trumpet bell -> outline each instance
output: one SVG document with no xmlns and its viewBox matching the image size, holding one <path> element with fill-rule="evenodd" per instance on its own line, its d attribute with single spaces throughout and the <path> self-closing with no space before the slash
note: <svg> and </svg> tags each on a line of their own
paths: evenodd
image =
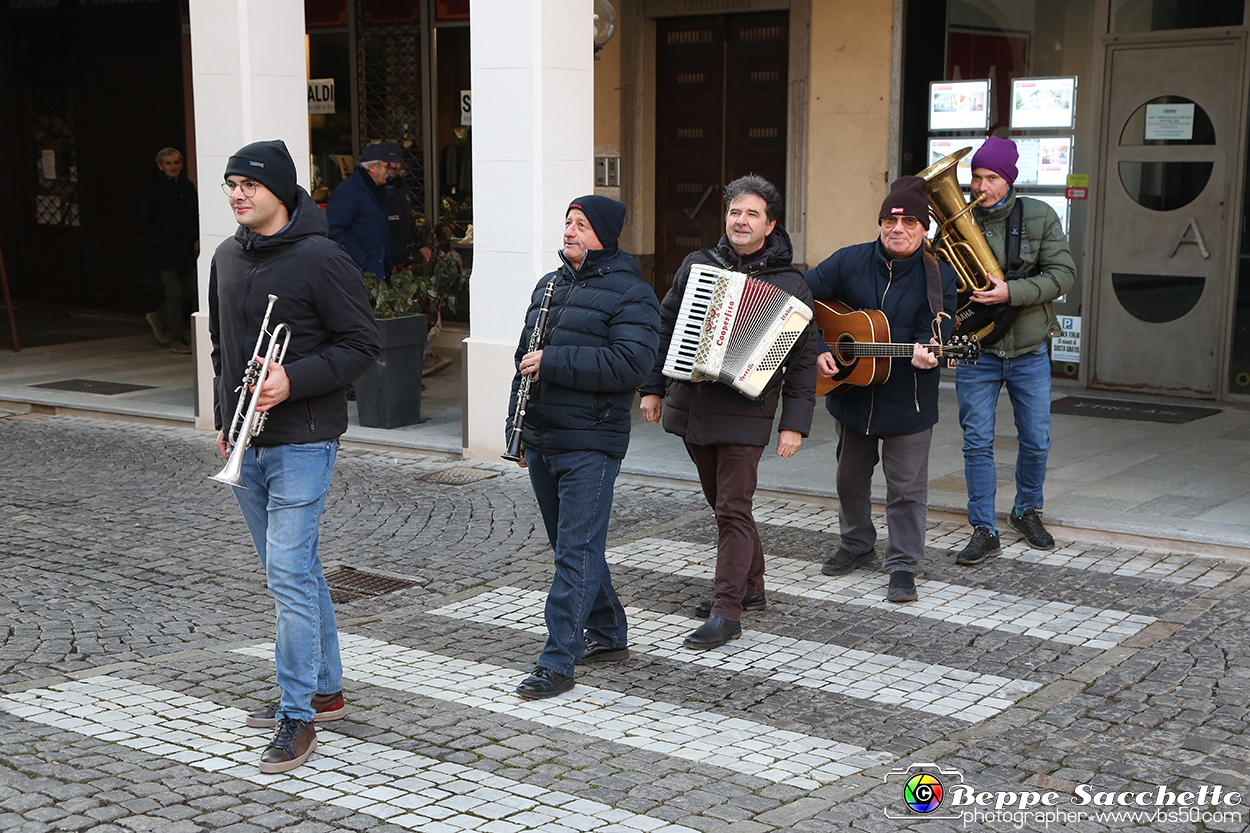
<svg viewBox="0 0 1250 833">
<path fill-rule="evenodd" d="M 227 485 L 246 489 L 241 480 L 242 457 L 245 446 L 241 443 L 236 443 L 224 467 L 217 473 L 208 478 Z"/>
</svg>

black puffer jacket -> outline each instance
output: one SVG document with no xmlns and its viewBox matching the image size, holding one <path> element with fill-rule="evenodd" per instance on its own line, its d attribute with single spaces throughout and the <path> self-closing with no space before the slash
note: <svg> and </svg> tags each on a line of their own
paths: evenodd
<svg viewBox="0 0 1250 833">
<path fill-rule="evenodd" d="M 592 450 L 623 459 L 628 446 L 634 391 L 652 367 L 659 340 L 659 311 L 653 289 L 641 279 L 641 269 L 632 257 L 616 248 L 588 251 L 579 269 L 574 270 L 561 252 L 562 267 L 540 280 L 535 288 L 515 357 L 517 366 L 527 350 L 547 282 L 554 277 L 557 283 L 551 302 L 538 381 L 532 384 L 522 432 L 524 447 L 549 453 Z M 518 371 L 513 380 L 505 437 L 510 431 L 521 377 Z"/>
<path fill-rule="evenodd" d="M 703 445 L 726 444 L 764 446 L 769 443 L 778 402 L 783 405 L 778 430 L 794 430 L 806 438 L 811 427 L 815 398 L 815 339 L 809 336 L 786 372 L 781 386 L 759 400 L 753 401 L 724 384 L 712 382 L 693 383 L 669 379 L 662 374 L 672 333 L 692 265 L 701 263 L 753 274 L 812 306 L 812 296 L 801 273 L 792 267 L 792 246 L 787 233 L 779 223 L 767 239 L 762 253 L 742 265 L 723 235 L 713 258 L 701 250 L 688 255 L 678 271 L 661 307 L 661 350 L 650 375 L 639 393 L 666 396 L 661 414 L 664 430 L 682 437 L 687 442 Z"/>
<path fill-rule="evenodd" d="M 348 428 L 345 388 L 371 366 L 381 350 L 375 319 L 363 288 L 360 271 L 341 246 L 328 239 L 326 215 L 301 187 L 298 208 L 287 227 L 266 238 L 240 225 L 233 238 L 223 241 L 215 251 L 210 272 L 209 307 L 215 381 L 215 424 L 220 429 L 232 419 L 244 370 L 256 345 L 269 294 L 278 296 L 268 325 L 271 331 L 279 322 L 288 325 L 292 338 L 283 364 L 290 382 L 290 397 L 270 410 L 264 430 L 252 441 L 258 446 L 314 442 L 337 438 Z"/>
<path fill-rule="evenodd" d="M 878 240 L 841 248 L 805 275 L 816 300 L 834 298 L 857 310 L 867 309 L 884 311 L 890 327 L 890 342 L 929 344 L 933 316 L 929 306 L 922 247 L 908 257 L 891 260 Z M 844 393 L 827 396 L 827 408 L 833 417 L 854 430 L 874 437 L 914 434 L 932 427 L 938 420 L 939 368 L 918 371 L 907 356 L 892 358 L 888 380 L 876 386 L 846 388 Z M 953 317 L 957 306 L 956 277 L 951 266 L 940 264 L 944 310 Z M 952 321 L 945 319 L 941 329 L 941 342 L 949 341 Z M 819 350 L 828 349 L 821 338 Z"/>
</svg>

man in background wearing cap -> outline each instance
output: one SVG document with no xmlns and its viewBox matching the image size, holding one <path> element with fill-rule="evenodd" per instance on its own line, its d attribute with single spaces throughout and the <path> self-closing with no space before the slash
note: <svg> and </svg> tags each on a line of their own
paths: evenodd
<svg viewBox="0 0 1250 833">
<path fill-rule="evenodd" d="M 241 487 L 232 488 L 256 547 L 275 603 L 277 620 L 275 658 L 281 700 L 247 716 L 247 726 L 278 728 L 260 760 L 260 772 L 284 772 L 303 763 L 317 743 L 314 721 L 338 720 L 345 714 L 340 653 L 334 613 L 317 550 L 319 521 L 330 483 L 340 435 L 348 428 L 345 386 L 366 371 L 381 351 L 376 326 L 357 268 L 339 246 L 328 239 L 326 215 L 297 182 L 294 164 L 282 140 L 248 144 L 228 160 L 223 187 L 240 228 L 215 251 L 210 271 L 209 306 L 218 451 L 227 459 L 231 450 L 227 435 L 240 397 L 251 393 L 237 389 L 256 347 L 270 295 L 276 296 L 268 327 L 271 332 L 280 322 L 290 328 L 289 346 L 282 364 L 273 365 L 261 388 L 257 409 L 267 415 L 264 427 L 242 455 Z"/>
<path fill-rule="evenodd" d="M 1017 427 L 1016 494 L 1008 522 L 1035 548 L 1053 548 L 1054 540 L 1042 523 L 1043 491 L 1050 440 L 1051 371 L 1046 337 L 1061 333 L 1052 302 L 1074 286 L 1075 266 L 1058 216 L 1049 204 L 1014 194 L 1018 154 L 1014 141 L 991 136 L 972 157 L 972 195 L 986 195 L 972 213 L 1008 280 L 990 279 L 990 288 L 971 293 L 972 303 L 1011 305 L 1019 314 L 1004 335 L 986 348 L 977 362 L 958 367 L 956 379 L 968 495 L 968 519 L 974 530 L 968 545 L 957 555 L 956 564 L 975 567 L 1001 551 L 996 522 L 996 471 L 994 462 L 995 414 L 1000 390 L 1005 383 Z M 1019 228 L 1018 263 L 1008 263 L 1010 228 Z"/>
<path fill-rule="evenodd" d="M 882 567 L 890 576 L 887 599 L 896 603 L 917 600 L 914 573 L 924 555 L 927 510 L 928 460 L 933 428 L 938 419 L 938 357 L 921 345 L 936 343 L 932 336 L 936 312 L 953 316 L 957 309 L 956 275 L 950 265 L 940 263 L 922 248 L 928 225 L 929 207 L 923 179 L 907 175 L 894 181 L 880 210 L 878 240 L 840 249 L 805 275 L 816 300 L 834 298 L 855 309 L 882 310 L 890 325 L 889 341 L 915 344 L 910 358 L 893 358 L 887 380 L 880 385 L 851 388 L 826 400 L 838 434 L 836 487 L 839 500 L 840 548 L 821 566 L 824 575 L 843 575 L 874 560 L 877 534 L 872 521 L 871 481 L 877 460 L 881 460 L 887 485 L 886 510 L 889 544 Z M 839 369 L 822 337 L 816 366 L 822 375 L 834 376 Z M 949 341 L 953 319 L 941 318 L 941 342 Z"/>
<path fill-rule="evenodd" d="M 605 554 L 614 483 L 628 445 L 634 392 L 653 367 L 659 336 L 659 312 L 654 290 L 642 280 L 639 264 L 617 246 L 627 210 L 625 204 L 595 194 L 573 200 L 566 212 L 560 268 L 541 279 L 534 290 L 516 353 L 517 371 L 513 381 L 506 434 L 511 433 L 522 374 L 533 377 L 522 424 L 523 457 L 554 553 L 555 571 L 545 608 L 548 637 L 534 672 L 515 689 L 520 696 L 532 700 L 554 696 L 573 688 L 575 663 L 623 661 L 629 657 L 625 612 L 613 588 Z M 548 283 L 554 283 L 545 333 L 534 351 L 529 346 Z"/>
<path fill-rule="evenodd" d="M 363 148 L 356 170 L 334 190 L 326 210 L 329 226 L 329 237 L 344 247 L 362 271 L 380 280 L 390 276 L 393 260 L 389 214 L 390 193 L 386 187 L 388 176 L 399 171 L 402 159 L 398 143 L 386 141 L 373 143 Z"/>
<path fill-rule="evenodd" d="M 695 616 L 709 620 L 686 638 L 683 645 L 700 651 L 718 647 L 741 635 L 741 613 L 766 609 L 763 548 L 752 511 L 760 458 L 770 439 L 778 403 L 782 406 L 776 454 L 792 458 L 810 431 L 815 402 L 815 341 L 808 332 L 790 360 L 780 384 L 759 400 L 751 400 L 726 384 L 672 380 L 662 376 L 668 349 L 693 264 L 705 264 L 753 275 L 811 306 L 813 300 L 801 273 L 793 267 L 791 240 L 779 220 L 783 202 L 775 186 L 760 176 L 747 175 L 725 185 L 725 231 L 716 248 L 694 252 L 685 258 L 661 307 L 661 347 L 650 376 L 640 389 L 642 413 L 649 423 L 662 419 L 665 430 L 681 437 L 695 465 L 706 500 L 713 509 L 719 527 L 713 599 L 695 606 Z"/>
</svg>

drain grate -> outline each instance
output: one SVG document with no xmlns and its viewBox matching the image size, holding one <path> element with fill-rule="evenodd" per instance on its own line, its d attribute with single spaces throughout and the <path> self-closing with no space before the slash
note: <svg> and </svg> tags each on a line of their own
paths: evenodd
<svg viewBox="0 0 1250 833">
<path fill-rule="evenodd" d="M 419 581 L 399 579 L 364 572 L 351 567 L 343 567 L 325 575 L 330 592 L 332 602 L 338 604 L 387 594 L 419 585 Z"/>
<path fill-rule="evenodd" d="M 155 386 L 129 384 L 94 380 L 78 379 L 71 379 L 60 381 L 33 385 L 29 387 L 44 389 L 97 394 L 110 396 L 139 390 L 154 389 Z"/>
<path fill-rule="evenodd" d="M 466 485 L 499 476 L 499 472 L 483 469 L 468 467 L 452 467 L 427 474 L 419 478 L 424 481 L 437 484 L 459 486 Z"/>
</svg>

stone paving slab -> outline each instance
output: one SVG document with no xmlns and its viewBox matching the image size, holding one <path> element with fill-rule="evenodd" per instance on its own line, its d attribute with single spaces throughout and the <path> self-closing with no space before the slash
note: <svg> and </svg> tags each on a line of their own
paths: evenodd
<svg viewBox="0 0 1250 833">
<path fill-rule="evenodd" d="M 1246 798 L 1250 756 L 1250 631 L 1244 566 L 1196 555 L 1067 539 L 1045 554 L 1007 540 L 1004 555 L 973 571 L 952 564 L 967 529 L 932 520 L 918 584 L 948 606 L 974 598 L 986 612 L 1007 597 L 1038 602 L 1033 610 L 1081 611 L 1050 636 L 1018 630 L 1000 605 L 998 616 L 916 615 L 846 595 L 847 583 L 884 589 L 884 576 L 869 570 L 821 587 L 819 562 L 839 544 L 833 510 L 798 498 L 761 501 L 761 535 L 770 563 L 769 608 L 745 617 L 743 646 L 701 664 L 680 649 L 640 650 L 698 625 L 689 608 L 708 595 L 716 524 L 695 488 L 628 477 L 618 483 L 610 537 L 617 590 L 633 613 L 638 649 L 628 662 L 582 669 L 573 696 L 536 704 L 509 697 L 542 646 L 536 615 L 550 579 L 549 547 L 525 475 L 514 467 L 345 449 L 339 459 L 320 537 L 325 564 L 421 580 L 419 586 L 337 607 L 349 665 L 349 716 L 323 729 L 309 764 L 282 776 L 260 776 L 254 761 L 266 732 L 242 728 L 242 714 L 274 698 L 272 601 L 232 497 L 206 477 L 220 466 L 201 432 L 51 416 L 0 420 L 0 565 L 0 830 L 197 831 L 448 830 L 949 831 L 969 829 L 1230 831 L 1247 829 L 1245 807 L 1211 799 Z M 943 668 L 969 681 L 999 678 L 1019 687 L 973 721 L 914 706 Z M 876 659 L 908 670 L 900 703 L 853 695 L 846 685 Z M 1201 806 L 1126 808 L 1074 804 L 1077 794 L 1155 796 L 1160 787 Z M 515 626 L 439 613 L 488 605 L 501 594 L 525 601 Z M 1052 816 L 994 811 L 993 801 L 1008 793 L 1058 797 Z M 918 774 L 945 780 L 947 819 L 909 809 L 931 784 L 903 778 Z M 801 685 L 801 678 L 826 652 L 861 659 L 829 672 L 830 689 Z M 498 476 L 456 486 L 424 479 L 466 464 Z M 991 801 L 966 819 L 953 803 L 962 784 Z M 1132 624 L 1107 639 L 1076 631 L 1110 616 Z M 776 669 L 756 674 L 742 656 Z"/>
</svg>

